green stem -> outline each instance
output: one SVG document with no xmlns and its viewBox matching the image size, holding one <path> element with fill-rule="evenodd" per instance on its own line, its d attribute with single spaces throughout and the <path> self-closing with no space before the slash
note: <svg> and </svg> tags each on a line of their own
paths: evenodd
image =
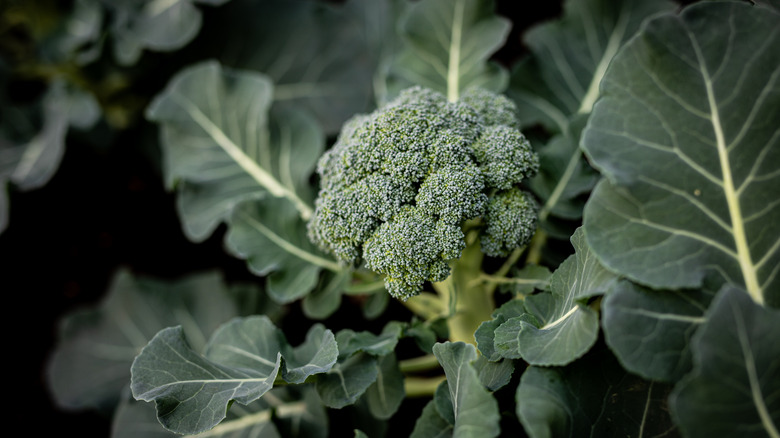
<svg viewBox="0 0 780 438">
<path fill-rule="evenodd" d="M 474 333 L 481 323 L 490 319 L 495 306 L 493 298 L 494 286 L 472 281 L 482 276 L 482 262 L 484 257 L 479 246 L 478 239 L 466 239 L 469 243 L 459 259 L 453 263 L 452 272 L 446 281 L 434 284 L 434 288 L 439 292 L 442 297 L 449 300 L 451 315 L 447 320 L 450 341 L 455 342 L 461 341 L 475 345 Z"/>
<path fill-rule="evenodd" d="M 546 243 L 548 235 L 543 229 L 539 228 L 534 236 L 531 241 L 528 254 L 526 260 L 526 264 L 533 264 L 540 265 L 541 260 L 542 256 L 542 250 Z"/>
<path fill-rule="evenodd" d="M 440 376 L 428 378 L 420 377 L 406 377 L 404 380 L 404 387 L 407 398 L 422 397 L 428 397 L 433 396 L 437 388 L 442 382 L 446 380 L 446 376 Z"/>
<path fill-rule="evenodd" d="M 431 354 L 427 355 L 399 361 L 399 368 L 401 372 L 405 374 L 423 372 L 438 368 L 440 365 L 436 357 Z"/>
</svg>

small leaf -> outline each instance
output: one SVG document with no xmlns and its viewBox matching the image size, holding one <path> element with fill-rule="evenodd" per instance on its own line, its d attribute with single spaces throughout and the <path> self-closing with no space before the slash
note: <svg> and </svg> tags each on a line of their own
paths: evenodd
<svg viewBox="0 0 780 438">
<path fill-rule="evenodd" d="M 690 338 L 706 320 L 704 314 L 714 294 L 710 292 L 689 290 L 673 291 L 653 291 L 624 280 L 618 283 L 602 302 L 602 324 L 606 341 L 621 363 L 626 369 L 647 379 L 671 382 L 676 382 L 685 374 L 691 370 Z"/>
<path fill-rule="evenodd" d="M 557 438 L 580 437 L 674 436 L 676 431 L 669 415 L 666 400 L 669 388 L 663 384 L 648 382 L 624 371 L 607 349 L 595 349 L 583 358 L 565 367 L 529 367 L 524 373 L 516 392 L 516 409 L 517 415 L 527 434 L 532 438 Z"/>
<path fill-rule="evenodd" d="M 780 142 L 776 122 L 780 117 L 780 53 L 772 48 L 780 45 L 780 14 L 739 2 L 700 2 L 685 8 L 680 15 L 664 14 L 646 22 L 641 31 L 614 58 L 602 82 L 602 95 L 583 134 L 582 145 L 591 162 L 607 178 L 598 184 L 585 208 L 584 221 L 588 243 L 607 268 L 654 289 L 699 288 L 707 277 L 717 278 L 720 282 L 743 286 L 756 302 L 780 305 L 780 200 Z"/>
<path fill-rule="evenodd" d="M 476 361 L 472 364 L 478 375 L 481 383 L 490 391 L 496 391 L 509 383 L 515 368 L 513 360 L 502 360 L 495 362 L 488 361 L 484 356 L 479 356 Z"/>
<path fill-rule="evenodd" d="M 382 356 L 390 354 L 394 351 L 399 339 L 402 334 L 403 327 L 398 324 L 388 323 L 379 336 L 366 331 L 356 332 L 350 329 L 340 330 L 336 336 L 336 340 L 339 346 L 339 353 L 340 357 L 346 357 L 360 351 L 376 356 Z"/>
<path fill-rule="evenodd" d="M 553 274 L 550 280 L 550 291 L 528 297 L 525 301 L 526 313 L 518 317 L 509 318 L 496 329 L 494 342 L 496 350 L 505 358 L 522 358 L 533 365 L 565 365 L 586 353 L 597 340 L 599 325 L 598 314 L 587 306 L 587 299 L 606 293 L 615 282 L 618 277 L 605 269 L 591 253 L 586 243 L 583 230 L 579 228 L 572 237 L 571 241 L 575 249 L 575 254 L 566 259 Z"/>
<path fill-rule="evenodd" d="M 390 76 L 391 88 L 397 91 L 412 85 L 420 85 L 442 93 L 451 101 L 456 101 L 460 93 L 470 87 L 480 87 L 501 92 L 506 86 L 507 72 L 497 64 L 487 62 L 488 58 L 503 45 L 511 26 L 508 20 L 493 13 L 493 1 L 463 0 L 423 0 L 412 4 L 398 25 L 407 45 L 394 61 Z"/>
<path fill-rule="evenodd" d="M 364 353 L 357 353 L 338 363 L 326 373 L 317 376 L 315 387 L 323 402 L 326 406 L 338 409 L 355 403 L 360 396 L 376 381 L 378 373 L 377 358 Z"/>
<path fill-rule="evenodd" d="M 447 342 L 434 345 L 433 352 L 444 370 L 447 380 L 454 421 L 453 436 L 458 437 L 494 437 L 500 434 L 499 422 L 500 418 L 496 399 L 485 389 L 479 379 L 477 372 L 471 364 L 477 357 L 476 348 L 472 345 L 459 342 L 454 343 Z"/>
<path fill-rule="evenodd" d="M 352 278 L 352 274 L 349 270 L 345 269 L 341 271 L 334 273 L 327 272 L 320 276 L 317 287 L 309 294 L 305 296 L 301 304 L 301 307 L 306 317 L 310 319 L 320 320 L 331 316 L 340 306 L 342 299 L 342 293 L 349 284 Z"/>
<path fill-rule="evenodd" d="M 706 321 L 693 337 L 691 344 L 693 352 L 693 372 L 684 378 L 676 387 L 669 399 L 673 414 L 687 437 L 702 437 L 720 435 L 747 437 L 780 437 L 780 345 L 777 341 L 777 335 L 780 331 L 780 311 L 756 305 L 744 291 L 732 286 L 725 286 L 715 298 L 706 316 Z"/>
<path fill-rule="evenodd" d="M 405 398 L 404 379 L 404 375 L 400 370 L 396 359 L 395 354 L 391 353 L 387 355 L 379 357 L 377 365 L 378 369 L 377 379 L 367 390 L 365 394 L 369 409 L 372 415 L 376 418 L 386 420 L 393 416 L 396 412 Z"/>
<path fill-rule="evenodd" d="M 511 300 L 501 306 L 492 313 L 493 320 L 483 322 L 478 328 L 475 333 L 475 339 L 479 350 L 484 357 L 491 361 L 497 361 L 502 358 L 501 353 L 495 349 L 495 330 L 510 318 L 521 316 L 525 313 L 525 306 L 522 300 Z"/>
</svg>

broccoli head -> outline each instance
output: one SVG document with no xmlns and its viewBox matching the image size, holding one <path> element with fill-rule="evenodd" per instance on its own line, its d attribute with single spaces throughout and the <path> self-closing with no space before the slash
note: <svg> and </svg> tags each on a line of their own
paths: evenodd
<svg viewBox="0 0 780 438">
<path fill-rule="evenodd" d="M 420 87 L 413 87 L 404 91 L 392 102 L 370 114 L 355 116 L 345 124 L 335 144 L 319 160 L 317 169 L 321 187 L 308 228 L 310 240 L 335 255 L 343 264 L 355 266 L 364 261 L 368 268 L 384 275 L 386 287 L 393 296 L 403 300 L 419 293 L 426 281 L 442 281 L 450 275 L 449 261 L 458 258 L 466 245 L 463 224 L 467 221 L 482 218 L 484 223 L 480 240 L 485 254 L 492 256 L 505 255 L 514 248 L 526 244 L 536 227 L 536 204 L 531 196 L 518 188 L 519 184 L 536 173 L 539 162 L 529 143 L 517 128 L 513 103 L 505 97 L 480 89 L 471 90 L 456 102 L 449 102 L 442 94 Z"/>
</svg>

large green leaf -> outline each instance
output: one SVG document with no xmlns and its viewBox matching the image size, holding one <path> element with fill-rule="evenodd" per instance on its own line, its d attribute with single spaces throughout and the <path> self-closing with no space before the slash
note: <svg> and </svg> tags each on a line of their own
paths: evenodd
<svg viewBox="0 0 780 438">
<path fill-rule="evenodd" d="M 669 389 L 668 385 L 646 381 L 623 370 L 615 359 L 607 350 L 602 348 L 593 350 L 583 358 L 565 367 L 531 367 L 525 371 L 516 392 L 516 412 L 526 432 L 531 438 L 606 437 L 659 437 L 676 436 L 676 429 L 669 415 L 666 399 Z"/>
<path fill-rule="evenodd" d="M 504 358 L 522 358 L 533 365 L 565 365 L 586 353 L 597 340 L 599 325 L 598 314 L 587 305 L 588 299 L 606 293 L 618 278 L 602 266 L 586 245 L 584 233 L 580 227 L 571 238 L 571 242 L 575 249 L 575 254 L 566 259 L 553 274 L 550 280 L 550 291 L 528 297 L 525 304 L 526 314 L 508 319 L 495 330 L 495 348 Z"/>
<path fill-rule="evenodd" d="M 170 0 L 166 1 L 152 0 L 101 0 L 109 11 L 112 18 L 111 31 L 114 42 L 114 54 L 119 64 L 130 65 L 138 61 L 144 49 L 156 51 L 171 51 L 181 48 L 194 39 L 200 30 L 202 22 L 202 15 L 195 3 L 218 5 L 229 0 Z"/>
<path fill-rule="evenodd" d="M 305 220 L 311 213 L 308 179 L 323 148 L 324 138 L 314 121 L 299 113 L 285 113 L 271 124 L 269 113 L 274 91 L 273 85 L 268 78 L 260 74 L 222 68 L 216 61 L 208 61 L 184 69 L 175 76 L 164 91 L 157 96 L 147 110 L 147 118 L 161 125 L 161 138 L 166 164 L 166 181 L 169 186 L 182 185 L 179 206 L 185 232 L 192 240 L 199 241 L 208 237 L 217 225 L 228 216 L 235 206 L 243 201 L 271 196 L 286 199 L 294 205 Z"/>
<path fill-rule="evenodd" d="M 645 18 L 660 11 L 673 9 L 677 7 L 673 2 L 660 0 L 570 0 L 565 2 L 563 16 L 557 20 L 537 25 L 524 33 L 523 42 L 531 50 L 531 56 L 525 58 L 513 67 L 510 84 L 507 94 L 516 102 L 521 125 L 525 127 L 540 123 L 551 132 L 568 134 L 568 120 L 576 113 L 588 114 L 598 95 L 598 87 L 608 65 L 623 43 L 635 33 Z"/>
<path fill-rule="evenodd" d="M 752 437 L 780 437 L 780 345 L 777 341 L 777 335 L 780 331 L 780 311 L 760 306 L 751 301 L 744 290 L 728 285 L 719 292 L 707 314 L 707 320 L 693 338 L 691 345 L 693 352 L 694 371 L 675 387 L 670 399 L 673 414 L 687 437 L 729 436 Z"/>
<path fill-rule="evenodd" d="M 528 127 L 540 124 L 553 136 L 544 147 L 538 149 L 540 156 L 540 170 L 531 181 L 531 190 L 542 200 L 539 212 L 540 226 L 553 237 L 567 239 L 580 221 L 586 197 L 596 183 L 595 172 L 583 157 L 579 146 L 581 132 L 598 95 L 598 87 L 607 67 L 621 45 L 635 33 L 643 19 L 657 12 L 677 7 L 671 2 L 656 0 L 571 0 L 565 2 L 563 15 L 559 19 L 534 26 L 524 34 L 523 41 L 532 53 L 514 65 L 507 95 L 515 101 L 521 126 Z M 574 227 L 567 221 L 575 221 Z"/>
<path fill-rule="evenodd" d="M 381 90 L 373 88 L 381 81 L 374 81 L 374 76 L 384 59 L 394 53 L 394 32 L 397 13 L 394 8 L 402 3 L 394 1 L 352 0 L 338 3 L 309 0 L 265 0 L 261 2 L 253 0 L 233 0 L 220 11 L 219 20 L 235 30 L 225 38 L 223 26 L 214 26 L 207 35 L 218 46 L 219 52 L 213 55 L 227 65 L 262 72 L 272 79 L 275 85 L 274 107 L 289 109 L 305 109 L 314 115 L 326 133 L 336 135 L 346 120 L 357 113 L 367 112 L 376 107 L 373 98 L 375 92 L 381 95 Z"/>
<path fill-rule="evenodd" d="M 754 300 L 780 306 L 780 149 L 777 122 L 780 118 L 780 50 L 780 14 L 759 6 L 733 2 L 701 2 L 684 9 L 680 15 L 665 14 L 645 23 L 641 31 L 613 60 L 602 82 L 602 97 L 596 104 L 581 141 L 588 157 L 607 178 L 596 187 L 586 207 L 584 221 L 589 244 L 606 266 L 652 288 L 699 288 L 706 276 L 744 287 Z"/>
<path fill-rule="evenodd" d="M 598 181 L 598 173 L 583 159 L 579 144 L 581 133 L 589 116 L 581 114 L 573 117 L 568 129 L 563 133 L 555 135 L 547 144 L 538 150 L 540 161 L 540 169 L 536 176 L 529 181 L 530 188 L 541 201 L 538 217 L 540 224 L 546 232 L 556 237 L 566 239 L 573 233 L 567 228 L 561 231 L 553 218 L 560 218 L 566 220 L 577 220 L 581 219 L 586 197 Z"/>
<path fill-rule="evenodd" d="M 72 409 L 89 407 L 111 409 L 130 382 L 130 367 L 134 358 L 158 331 L 168 326 L 181 325 L 191 343 L 200 350 L 204 347 L 210 334 L 221 324 L 240 314 L 259 310 L 247 306 L 240 299 L 244 293 L 257 296 L 260 292 L 254 287 L 242 292 L 237 289 L 228 290 L 218 273 L 210 272 L 189 276 L 173 282 L 166 282 L 142 278 L 135 278 L 125 269 L 115 274 L 106 296 L 99 306 L 70 314 L 61 322 L 59 339 L 48 364 L 47 374 L 49 386 L 56 401 L 61 406 Z"/>
<path fill-rule="evenodd" d="M 701 290 L 690 290 L 654 291 L 624 280 L 614 287 L 602 302 L 602 325 L 607 343 L 625 368 L 630 371 L 649 379 L 670 382 L 675 382 L 691 370 L 690 340 L 694 333 L 706 320 L 705 313 L 714 293 Z"/>
<path fill-rule="evenodd" d="M 195 353 L 186 341 L 180 327 L 172 327 L 159 332 L 135 360 L 131 368 L 132 378 L 131 388 L 136 399 L 155 403 L 158 419 L 165 428 L 178 433 L 189 434 L 199 433 L 213 428 L 225 418 L 228 406 L 233 401 L 247 404 L 258 399 L 271 388 L 280 368 L 281 354 L 277 351 L 274 358 L 254 356 L 252 368 L 222 366 Z M 254 355 L 251 351 L 246 353 L 248 359 Z"/>
<path fill-rule="evenodd" d="M 318 324 L 311 328 L 304 343 L 294 348 L 289 345 L 281 331 L 265 316 L 255 316 L 242 319 L 238 318 L 220 328 L 210 340 L 203 355 L 198 354 L 187 342 L 180 326 L 161 330 L 135 359 L 131 367 L 132 379 L 131 388 L 136 399 L 155 402 L 158 419 L 168 429 L 178 433 L 199 433 L 213 428 L 225 418 L 228 406 L 234 401 L 245 405 L 256 400 L 269 391 L 278 375 L 290 383 L 301 383 L 309 376 L 329 370 L 335 363 L 338 351 L 333 334 Z"/>
<path fill-rule="evenodd" d="M 399 21 L 399 29 L 406 42 L 406 46 L 394 60 L 389 79 L 391 95 L 401 89 L 411 85 L 420 85 L 442 93 L 455 102 L 462 91 L 470 87 L 481 87 L 501 92 L 506 86 L 507 73 L 500 65 L 488 62 L 488 58 L 503 45 L 511 26 L 508 20 L 494 14 L 493 2 L 488 0 L 423 0 L 413 4 Z"/>
</svg>

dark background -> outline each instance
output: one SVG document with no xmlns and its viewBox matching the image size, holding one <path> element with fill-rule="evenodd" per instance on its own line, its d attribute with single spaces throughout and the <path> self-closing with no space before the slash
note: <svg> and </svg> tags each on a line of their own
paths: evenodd
<svg viewBox="0 0 780 438">
<path fill-rule="evenodd" d="M 102 122 L 91 132 L 69 131 L 64 158 L 53 178 L 43 188 L 25 192 L 9 187 L 9 226 L 0 236 L 0 266 L 4 314 L 5 336 L 11 340 L 2 357 L 7 364 L 5 380 L 12 382 L 12 388 L 6 387 L 5 399 L 10 422 L 23 429 L 22 436 L 41 435 L 110 436 L 110 419 L 93 412 L 66 412 L 57 408 L 50 398 L 45 380 L 45 364 L 56 343 L 57 324 L 61 317 L 77 308 L 96 305 L 107 290 L 111 278 L 119 267 L 129 267 L 134 273 L 162 278 L 174 278 L 187 273 L 213 268 L 224 270 L 227 280 L 254 279 L 243 262 L 226 254 L 222 246 L 223 228 L 205 242 L 194 245 L 183 236 L 175 209 L 175 196 L 164 189 L 159 168 L 159 153 L 154 125 L 140 119 L 130 120 L 126 129 L 114 132 Z M 171 54 L 145 52 L 137 68 L 154 70 L 154 75 L 141 76 L 127 102 L 142 108 L 157 93 L 196 50 L 199 42 L 196 38 L 187 48 Z M 520 38 L 528 25 L 560 14 L 560 1 L 538 1 L 520 11 L 514 4 L 521 1 L 497 1 L 497 12 L 513 21 L 513 28 L 505 47 L 496 54 L 496 59 L 508 66 L 524 53 Z M 10 82 L 8 93 L 23 99 L 41 92 L 43 84 L 20 80 Z M 25 29 L 4 29 L 0 38 L 25 38 Z M 404 405 L 415 420 L 423 404 L 411 402 Z M 211 25 L 208 8 L 204 8 L 204 28 Z"/>
</svg>

